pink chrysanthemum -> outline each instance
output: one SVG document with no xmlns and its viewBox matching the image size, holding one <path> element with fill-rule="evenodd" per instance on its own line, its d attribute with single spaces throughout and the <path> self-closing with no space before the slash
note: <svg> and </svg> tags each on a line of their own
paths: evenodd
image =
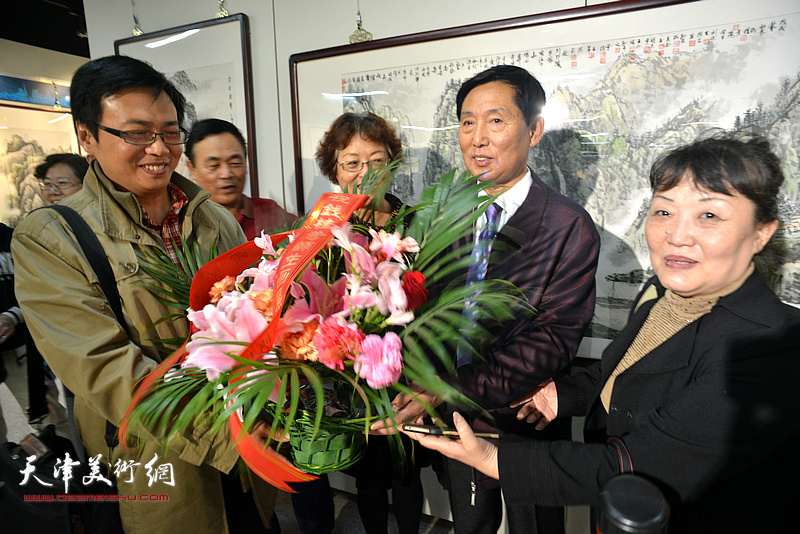
<svg viewBox="0 0 800 534">
<path fill-rule="evenodd" d="M 398 335 L 393 332 L 389 332 L 382 338 L 378 335 L 367 335 L 363 341 L 361 353 L 355 358 L 355 369 L 359 376 L 365 379 L 370 387 L 381 388 L 389 386 L 397 382 L 401 376 L 402 364 L 402 343 Z"/>
</svg>

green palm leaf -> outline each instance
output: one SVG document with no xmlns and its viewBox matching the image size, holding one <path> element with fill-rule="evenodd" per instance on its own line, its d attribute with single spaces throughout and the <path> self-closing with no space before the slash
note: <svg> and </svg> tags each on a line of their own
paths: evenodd
<svg viewBox="0 0 800 534">
<path fill-rule="evenodd" d="M 158 435 L 168 436 L 183 432 L 194 425 L 209 424 L 212 430 L 222 431 L 229 416 L 241 409 L 245 428 L 249 431 L 258 419 L 266 418 L 271 425 L 270 440 L 282 429 L 290 430 L 302 419 L 313 424 L 312 439 L 324 422 L 324 385 L 328 380 L 345 383 L 361 413 L 353 415 L 352 420 L 334 423 L 358 431 L 367 430 L 374 420 L 393 417 L 389 388 L 374 390 L 356 375 L 352 361 L 347 362 L 344 372 L 334 371 L 317 362 L 301 362 L 279 358 L 251 361 L 230 353 L 237 367 L 210 382 L 199 369 L 183 369 L 162 381 L 132 414 L 132 422 L 140 423 Z M 415 310 L 415 319 L 397 332 L 403 342 L 404 379 L 390 388 L 398 393 L 414 394 L 408 384 L 413 383 L 452 405 L 473 409 L 479 408 L 456 388 L 455 354 L 467 325 L 462 313 L 466 300 L 473 302 L 479 311 L 478 325 L 470 330 L 470 337 L 476 344 L 491 336 L 491 326 L 519 314 L 534 314 L 524 297 L 513 285 L 500 281 L 488 280 L 466 287 L 461 283 L 446 287 L 432 300 Z M 492 183 L 480 182 L 467 174 L 456 176 L 455 168 L 423 192 L 421 202 L 413 207 L 403 205 L 399 212 L 384 228 L 388 231 L 408 225 L 405 235 L 417 239 L 421 252 L 409 256 L 410 268 L 422 272 L 428 287 L 440 286 L 457 272 L 466 270 L 473 245 L 472 234 L 475 222 L 496 197 L 485 193 Z M 145 253 L 141 260 L 142 269 L 151 277 L 145 287 L 166 306 L 180 310 L 181 318 L 189 306 L 189 293 L 192 277 L 217 251 L 202 252 L 196 244 L 190 246 L 183 242 L 177 267 L 161 249 Z M 399 166 L 393 161 L 388 167 L 368 170 L 358 192 L 370 191 L 375 206 L 382 200 L 392 175 Z M 341 274 L 344 268 L 342 255 L 329 248 L 319 253 L 318 272 L 330 282 Z M 304 412 L 300 395 L 300 383 L 307 380 L 313 393 L 316 409 L 312 413 Z M 402 457 L 403 448 L 399 446 L 399 435 L 391 445 Z M 279 404 L 269 401 L 272 392 L 285 401 Z M 425 405 L 426 412 L 436 416 L 434 406 Z M 475 348 L 467 345 L 476 357 L 481 357 Z M 170 320 L 179 314 L 171 314 L 163 319 Z M 365 234 L 368 227 L 360 225 Z"/>
<path fill-rule="evenodd" d="M 179 310 L 183 315 L 189 307 L 189 293 L 193 277 L 204 264 L 219 255 L 216 246 L 203 253 L 196 242 L 190 245 L 181 236 L 181 247 L 175 251 L 181 267 L 177 267 L 163 250 L 154 247 L 140 254 L 140 267 L 149 276 L 151 280 L 143 282 L 146 289 L 165 306 Z"/>
</svg>

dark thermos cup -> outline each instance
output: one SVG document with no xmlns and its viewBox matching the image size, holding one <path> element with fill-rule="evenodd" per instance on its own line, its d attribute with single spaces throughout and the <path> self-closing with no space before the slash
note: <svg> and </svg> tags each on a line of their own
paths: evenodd
<svg viewBox="0 0 800 534">
<path fill-rule="evenodd" d="M 651 482 L 641 477 L 631 474 L 621 474 L 609 480 L 604 486 L 600 494 L 600 507 L 595 528 L 597 534 L 663 534 L 667 532 L 667 524 L 669 517 L 669 505 L 659 489 Z"/>
</svg>

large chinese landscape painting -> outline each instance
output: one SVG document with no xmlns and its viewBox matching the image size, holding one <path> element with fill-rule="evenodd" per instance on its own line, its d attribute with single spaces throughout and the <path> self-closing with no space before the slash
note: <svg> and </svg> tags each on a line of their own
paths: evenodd
<svg viewBox="0 0 800 534">
<path fill-rule="evenodd" d="M 542 141 L 530 152 L 529 165 L 546 183 L 582 204 L 593 217 L 603 238 L 598 276 L 598 302 L 589 337 L 611 339 L 626 322 L 628 310 L 642 282 L 652 274 L 643 233 L 644 216 L 649 201 L 648 170 L 660 153 L 716 129 L 754 131 L 767 136 L 784 164 L 786 179 L 781 192 L 781 227 L 772 249 L 763 260 L 773 285 L 783 300 L 800 307 L 800 162 L 797 151 L 800 144 L 800 15 L 685 30 L 663 35 L 641 35 L 614 40 L 401 67 L 375 71 L 343 74 L 344 93 L 386 92 L 345 99 L 344 111 L 373 111 L 393 122 L 403 139 L 407 163 L 394 181 L 393 193 L 412 204 L 424 187 L 455 166 L 464 170 L 457 141 L 455 95 L 462 81 L 495 64 L 513 64 L 526 68 L 542 82 L 549 100 L 544 112 L 546 128 Z"/>
</svg>

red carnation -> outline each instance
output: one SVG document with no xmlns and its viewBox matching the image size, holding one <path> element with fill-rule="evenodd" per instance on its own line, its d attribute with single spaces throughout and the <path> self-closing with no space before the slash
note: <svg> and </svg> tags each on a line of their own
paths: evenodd
<svg viewBox="0 0 800 534">
<path fill-rule="evenodd" d="M 408 304 L 407 310 L 413 310 L 417 308 L 427 301 L 428 291 L 424 286 L 426 280 L 423 274 L 415 270 L 405 272 L 402 278 L 402 288 L 407 298 Z"/>
</svg>

